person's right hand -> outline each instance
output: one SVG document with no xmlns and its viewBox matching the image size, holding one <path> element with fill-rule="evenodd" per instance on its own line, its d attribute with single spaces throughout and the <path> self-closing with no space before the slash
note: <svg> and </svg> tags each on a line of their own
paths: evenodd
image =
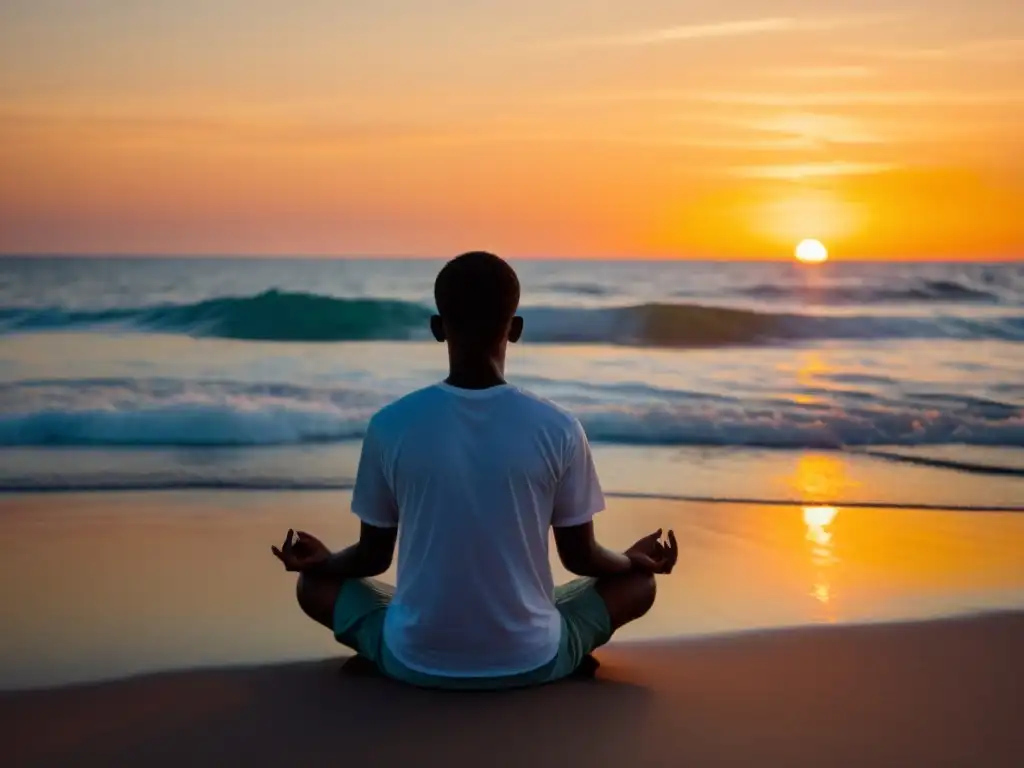
<svg viewBox="0 0 1024 768">
<path fill-rule="evenodd" d="M 661 542 L 662 530 L 657 531 L 639 540 L 624 553 L 628 557 L 636 571 L 654 574 L 670 574 L 678 559 L 678 545 L 673 531 L 669 529 L 667 545 Z"/>
<path fill-rule="evenodd" d="M 297 532 L 297 540 L 293 541 L 294 531 L 289 529 L 281 549 L 272 545 L 272 552 L 284 565 L 287 571 L 294 572 L 301 572 L 325 562 L 330 556 L 330 550 L 320 541 L 316 537 L 301 531 Z"/>
</svg>

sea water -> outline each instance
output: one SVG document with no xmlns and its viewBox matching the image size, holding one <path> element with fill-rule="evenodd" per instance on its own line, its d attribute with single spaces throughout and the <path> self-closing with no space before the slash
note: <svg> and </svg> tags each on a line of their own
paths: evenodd
<svg viewBox="0 0 1024 768">
<path fill-rule="evenodd" d="M 808 451 L 924 462 L 948 472 L 946 491 L 928 483 L 927 499 L 900 495 L 899 483 L 860 500 L 906 503 L 966 503 L 954 493 L 965 472 L 1003 479 L 998 502 L 1024 506 L 1024 264 L 902 263 L 591 262 L 534 260 L 513 262 L 521 278 L 525 335 L 510 351 L 508 379 L 572 409 L 583 422 L 613 491 L 758 498 L 781 494 L 712 472 L 673 485 L 680 461 L 718 466 L 736 456 L 757 456 L 762 467 Z M 69 258 L 0 259 L 0 490 L 26 492 L 77 489 L 348 487 L 361 437 L 371 413 L 404 393 L 445 377 L 445 350 L 429 338 L 433 280 L 442 261 L 412 260 Z"/>
</svg>

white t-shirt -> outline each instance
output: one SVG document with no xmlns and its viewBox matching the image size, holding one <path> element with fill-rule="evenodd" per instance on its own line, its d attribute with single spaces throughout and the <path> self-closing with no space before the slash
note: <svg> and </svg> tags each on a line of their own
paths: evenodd
<svg viewBox="0 0 1024 768">
<path fill-rule="evenodd" d="M 577 418 L 549 402 L 508 384 L 481 390 L 461 389 L 442 383 L 415 392 L 382 409 L 372 418 L 364 441 L 352 502 L 353 511 L 363 522 L 380 527 L 399 527 L 396 595 L 385 617 L 384 641 L 395 657 L 412 670 L 449 677 L 506 676 L 534 670 L 555 658 L 561 635 L 561 618 L 553 603 L 553 580 L 549 560 L 549 528 L 586 524 L 605 504 L 586 436 Z"/>
</svg>

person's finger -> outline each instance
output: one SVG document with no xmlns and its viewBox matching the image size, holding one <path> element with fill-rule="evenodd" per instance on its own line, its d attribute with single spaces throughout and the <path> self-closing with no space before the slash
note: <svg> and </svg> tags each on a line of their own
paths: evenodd
<svg viewBox="0 0 1024 768">
<path fill-rule="evenodd" d="M 288 552 L 292 548 L 293 544 L 293 539 L 294 531 L 291 529 L 289 529 L 286 536 L 282 549 L 284 552 Z"/>
<path fill-rule="evenodd" d="M 280 560 L 287 570 L 291 570 L 291 565 L 293 558 L 283 552 L 279 549 L 272 546 L 271 549 L 273 554 Z"/>
<path fill-rule="evenodd" d="M 668 543 L 666 547 L 667 573 L 671 573 L 675 566 L 678 560 L 678 544 L 675 537 L 674 531 L 669 530 L 668 535 Z"/>
<path fill-rule="evenodd" d="M 643 551 L 649 551 L 659 540 L 662 534 L 662 530 L 658 528 L 658 530 L 642 538 L 636 543 L 635 547 Z"/>
<path fill-rule="evenodd" d="M 641 540 L 647 542 L 656 542 L 661 539 L 662 533 L 662 529 L 660 528 L 654 532 Z"/>
<path fill-rule="evenodd" d="M 311 550 L 316 550 L 325 548 L 325 546 L 319 539 L 312 535 L 302 531 L 297 531 L 298 542 Z"/>
</svg>

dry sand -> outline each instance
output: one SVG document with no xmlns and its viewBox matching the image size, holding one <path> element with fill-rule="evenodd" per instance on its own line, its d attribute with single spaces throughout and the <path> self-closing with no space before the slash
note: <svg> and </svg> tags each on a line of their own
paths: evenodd
<svg viewBox="0 0 1024 768">
<path fill-rule="evenodd" d="M 502 694 L 456 694 L 411 690 L 385 680 L 356 678 L 339 672 L 340 659 L 313 663 L 161 674 L 117 682 L 51 690 L 0 694 L 0 735 L 5 746 L 3 765 L 288 766 L 618 766 L 750 765 L 773 766 L 1024 766 L 1024 613 L 912 624 L 807 628 L 644 645 L 613 645 L 599 654 L 603 664 L 597 680 Z"/>
</svg>

